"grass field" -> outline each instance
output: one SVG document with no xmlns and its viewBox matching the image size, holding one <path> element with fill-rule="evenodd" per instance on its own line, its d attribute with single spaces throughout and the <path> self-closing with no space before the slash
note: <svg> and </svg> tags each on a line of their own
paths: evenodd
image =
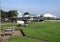
<svg viewBox="0 0 60 42">
<path fill-rule="evenodd" d="M 26 37 L 39 39 L 42 40 L 47 40 L 49 42 L 60 42 L 60 22 L 42 22 L 44 23 L 39 22 L 41 23 L 37 22 L 35 23 L 31 23 L 27 26 L 29 27 L 15 27 L 20 29 L 21 28 L 25 34 L 26 36 Z M 14 37 L 9 41 L 12 42 L 40 42 L 38 40 L 34 40 L 21 37 Z M 1 28 L 5 28 L 9 27 L 13 26 L 11 27 L 16 26 L 16 24 L 8 23 L 10 24 L 2 25 L 1 24 Z"/>
<path fill-rule="evenodd" d="M 38 40 L 26 39 L 28 38 L 20 37 L 14 37 L 10 40 L 9 41 L 10 42 L 40 42 Z M 8 41 L 7 41 L 7 42 L 8 42 Z"/>
<path fill-rule="evenodd" d="M 30 28 L 23 28 L 23 30 L 28 37 L 36 38 L 39 39 L 46 40 L 50 42 L 60 42 L 60 23 L 56 22 L 51 22 L 53 23 L 49 22 L 51 23 L 47 22 L 45 23 L 36 23 L 30 24 Z M 31 29 L 31 27 L 32 27 L 32 28 Z"/>
</svg>

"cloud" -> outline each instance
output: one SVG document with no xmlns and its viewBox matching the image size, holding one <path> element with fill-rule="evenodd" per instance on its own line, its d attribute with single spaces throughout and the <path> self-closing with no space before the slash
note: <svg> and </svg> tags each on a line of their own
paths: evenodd
<svg viewBox="0 0 60 42">
<path fill-rule="evenodd" d="M 58 17 L 49 13 L 45 14 L 44 13 L 44 17 Z"/>
<path fill-rule="evenodd" d="M 20 11 L 16 11 L 18 12 L 18 17 L 22 17 L 22 13 Z"/>
</svg>

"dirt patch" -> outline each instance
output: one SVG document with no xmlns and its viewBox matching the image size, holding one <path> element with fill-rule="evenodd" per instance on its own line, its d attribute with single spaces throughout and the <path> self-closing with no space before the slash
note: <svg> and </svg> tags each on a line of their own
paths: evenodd
<svg viewBox="0 0 60 42">
<path fill-rule="evenodd" d="M 13 36 L 23 36 L 20 30 L 15 30 L 13 34 Z"/>
</svg>

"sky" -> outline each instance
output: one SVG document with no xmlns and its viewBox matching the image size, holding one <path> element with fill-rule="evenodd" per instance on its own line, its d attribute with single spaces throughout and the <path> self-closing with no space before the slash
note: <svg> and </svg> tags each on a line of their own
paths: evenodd
<svg viewBox="0 0 60 42">
<path fill-rule="evenodd" d="M 1 9 L 6 11 L 13 10 L 19 10 L 21 12 L 28 12 L 32 14 L 43 14 L 50 13 L 57 16 L 58 17 L 60 17 L 60 0 L 1 0 Z"/>
</svg>

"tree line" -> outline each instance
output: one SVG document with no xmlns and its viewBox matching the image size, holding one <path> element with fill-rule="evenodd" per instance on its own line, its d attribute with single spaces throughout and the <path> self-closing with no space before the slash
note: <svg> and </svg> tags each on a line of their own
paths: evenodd
<svg viewBox="0 0 60 42">
<path fill-rule="evenodd" d="M 16 18 L 18 14 L 17 10 L 12 10 L 8 11 L 0 10 L 0 14 L 1 18 L 8 18 L 16 16 Z M 25 12 L 23 15 L 23 17 L 26 15 L 30 15 L 30 13 L 29 12 Z M 54 20 L 55 18 L 46 17 L 45 18 L 45 19 L 50 20 L 50 19 Z M 40 15 L 40 19 L 43 19 L 44 18 L 43 15 Z M 58 20 L 60 19 L 60 18 L 56 18 Z"/>
<path fill-rule="evenodd" d="M 3 18 L 7 18 L 15 16 L 19 15 L 18 14 L 17 10 L 12 10 L 5 12 L 7 11 L 1 10 L 0 11 L 1 15 L 0 13 L 2 19 Z"/>
</svg>

